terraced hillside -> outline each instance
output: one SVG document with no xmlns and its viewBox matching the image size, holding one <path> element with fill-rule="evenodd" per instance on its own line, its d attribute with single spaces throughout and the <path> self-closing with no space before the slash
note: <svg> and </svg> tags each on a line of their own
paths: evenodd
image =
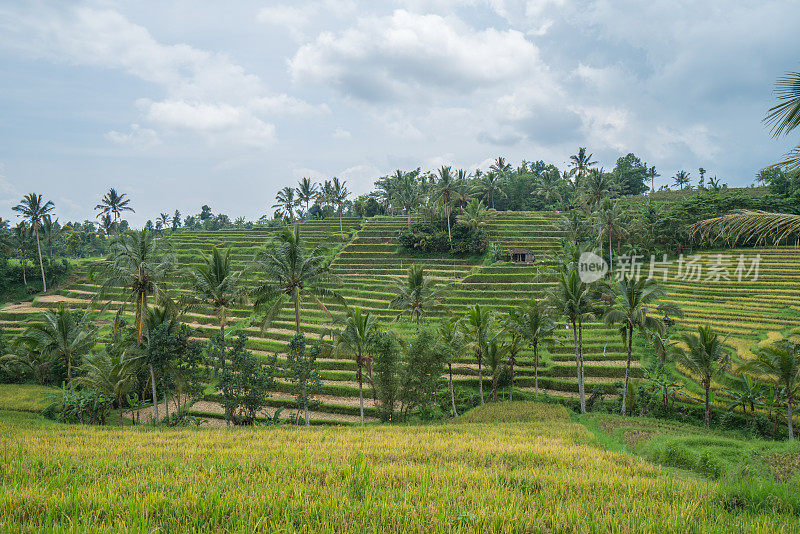
<svg viewBox="0 0 800 534">
<path fill-rule="evenodd" d="M 423 264 L 428 274 L 450 287 L 443 298 L 445 307 L 428 320 L 433 323 L 444 315 L 462 315 L 470 304 L 480 303 L 502 312 L 533 296 L 540 298 L 551 283 L 544 260 L 559 243 L 556 213 L 499 212 L 487 227 L 492 240 L 503 247 L 524 246 L 538 254 L 534 264 L 497 263 L 483 266 L 470 259 L 412 256 L 399 250 L 394 236 L 408 222 L 405 217 L 375 217 L 367 220 L 345 219 L 343 240 L 337 219 L 302 223 L 302 237 L 309 245 L 328 244 L 336 253 L 330 268 L 341 281 L 337 288 L 350 305 L 357 305 L 374 314 L 410 339 L 416 328 L 405 318 L 397 319 L 397 311 L 389 309 L 392 279 L 405 273 L 411 263 Z M 669 299 L 682 305 L 688 314 L 683 324 L 691 326 L 712 321 L 715 326 L 734 334 L 743 353 L 762 336 L 797 324 L 800 313 L 800 276 L 795 267 L 800 259 L 797 249 L 764 249 L 745 252 L 762 254 L 758 281 L 683 281 L 676 278 L 677 264 L 668 273 Z M 267 242 L 271 232 L 263 229 L 208 232 L 179 232 L 163 240 L 164 248 L 173 251 L 184 266 L 200 263 L 201 254 L 208 253 L 213 245 L 231 248 L 236 267 L 244 269 L 251 282 L 255 281 L 246 268 L 258 248 Z M 323 380 L 322 405 L 310 415 L 315 422 L 351 423 L 357 420 L 357 388 L 354 362 L 348 359 L 326 359 L 320 362 Z M 590 322 L 585 331 L 587 392 L 599 385 L 611 393 L 624 370 L 624 351 L 616 329 Z M 33 303 L 6 306 L 0 312 L 0 324 L 10 334 L 18 331 L 42 309 L 63 303 L 72 307 L 84 307 L 97 290 L 97 285 L 84 281 L 36 298 Z M 577 391 L 570 334 L 565 328 L 557 333 L 562 341 L 543 354 L 539 383 L 551 396 L 574 397 Z M 251 326 L 249 348 L 261 355 L 283 352 L 293 332 L 293 322 L 287 314 L 265 333 Z M 313 338 L 320 335 L 331 325 L 331 319 L 311 303 L 303 303 L 302 316 L 303 330 Z M 200 308 L 185 317 L 200 337 L 208 337 L 218 329 L 212 309 Z M 476 386 L 477 365 L 467 355 L 456 365 L 456 385 Z M 532 354 L 522 353 L 517 374 L 521 391 L 532 390 Z M 220 422 L 221 410 L 212 397 L 194 405 L 194 412 Z M 291 405 L 291 385 L 283 382 L 270 402 L 273 408 Z M 250 308 L 232 309 L 231 322 L 250 317 Z M 339 304 L 329 303 L 334 316 L 344 311 Z M 367 414 L 373 419 L 376 412 L 369 399 Z M 633 375 L 641 373 L 638 361 L 633 364 Z M 739 251 L 726 251 L 734 257 L 733 272 Z M 706 254 L 703 261 L 713 263 L 714 257 Z M 115 300 L 122 300 L 122 294 L 110 295 Z M 175 287 L 177 294 L 186 289 Z M 372 399 L 367 387 L 366 398 Z"/>
</svg>

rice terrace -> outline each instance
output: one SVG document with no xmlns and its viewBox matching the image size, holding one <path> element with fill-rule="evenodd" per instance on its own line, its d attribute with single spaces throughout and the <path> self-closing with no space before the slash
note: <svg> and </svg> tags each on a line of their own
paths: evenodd
<svg viewBox="0 0 800 534">
<path fill-rule="evenodd" d="M 232 6 L 107 2 L 0 6 L 0 476 L 0 532 L 800 532 L 800 145 L 800 75 L 795 66 L 797 6 L 783 0 L 732 8 L 724 17 L 705 4 L 677 6 L 656 2 L 627 11 L 599 2 L 398 3 L 394 4 L 325 1 L 304 3 L 246 2 Z"/>
</svg>

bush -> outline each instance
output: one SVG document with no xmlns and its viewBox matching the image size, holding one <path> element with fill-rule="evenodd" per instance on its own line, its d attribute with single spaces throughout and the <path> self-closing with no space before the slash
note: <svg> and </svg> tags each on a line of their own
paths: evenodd
<svg viewBox="0 0 800 534">
<path fill-rule="evenodd" d="M 42 412 L 44 416 L 57 421 L 68 423 L 99 424 L 104 425 L 113 404 L 113 399 L 105 396 L 92 389 L 83 389 L 79 390 L 63 387 L 57 391 L 47 394 L 46 398 L 49 402 Z"/>
<path fill-rule="evenodd" d="M 225 410 L 226 420 L 238 425 L 254 425 L 257 415 L 267 404 L 266 400 L 270 390 L 274 389 L 275 384 L 274 377 L 278 358 L 274 355 L 265 363 L 259 358 L 244 348 L 248 337 L 241 331 L 232 344 L 231 348 L 227 353 L 228 364 L 218 370 L 218 386 L 222 393 L 221 404 Z"/>
<path fill-rule="evenodd" d="M 488 246 L 488 236 L 483 229 L 474 230 L 469 227 L 461 225 L 455 225 L 451 227 L 452 243 L 452 251 L 448 234 L 446 221 L 442 219 L 434 222 L 421 222 L 413 224 L 399 233 L 398 240 L 403 247 L 413 252 L 432 253 L 450 253 L 458 256 L 483 254 Z"/>
<path fill-rule="evenodd" d="M 374 385 L 376 390 L 377 406 L 379 413 L 379 417 L 382 422 L 387 422 L 392 420 L 394 413 L 394 407 L 398 398 L 400 385 L 398 373 L 401 361 L 399 341 L 395 334 L 382 332 L 372 337 L 371 342 L 373 357 Z"/>
</svg>

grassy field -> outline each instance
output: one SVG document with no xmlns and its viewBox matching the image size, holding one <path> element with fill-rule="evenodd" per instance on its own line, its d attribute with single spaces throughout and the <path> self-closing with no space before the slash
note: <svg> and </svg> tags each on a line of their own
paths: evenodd
<svg viewBox="0 0 800 534">
<path fill-rule="evenodd" d="M 603 532 L 634 531 L 691 532 L 800 532 L 798 512 L 774 498 L 771 506 L 755 506 L 717 481 L 677 476 L 629 453 L 609 450 L 586 426 L 571 421 L 564 408 L 527 403 L 490 406 L 464 420 L 506 419 L 510 422 L 352 428 L 310 428 L 278 427 L 230 430 L 201 428 L 103 428 L 56 424 L 33 414 L 0 410 L 0 446 L 3 452 L 0 474 L 0 528 L 3 532 L 37 530 L 60 531 L 151 531 L 322 532 Z"/>
</svg>

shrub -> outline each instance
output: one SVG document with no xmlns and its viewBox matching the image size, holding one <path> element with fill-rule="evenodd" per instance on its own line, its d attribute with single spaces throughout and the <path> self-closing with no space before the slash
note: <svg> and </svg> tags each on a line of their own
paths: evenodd
<svg viewBox="0 0 800 534">
<path fill-rule="evenodd" d="M 458 256 L 483 254 L 486 250 L 488 245 L 488 236 L 483 229 L 475 230 L 467 226 L 457 225 L 451 227 L 452 243 L 452 251 L 445 220 L 439 220 L 434 222 L 421 222 L 413 224 L 399 233 L 398 240 L 402 246 L 410 251 L 428 253 L 451 253 Z"/>
<path fill-rule="evenodd" d="M 63 387 L 54 392 L 47 394 L 46 398 L 49 402 L 41 412 L 44 416 L 57 421 L 68 423 L 99 424 L 104 425 L 113 404 L 113 399 L 88 388 L 79 390 Z"/>
<path fill-rule="evenodd" d="M 377 404 L 380 421 L 385 422 L 392 420 L 394 412 L 394 407 L 398 398 L 400 385 L 399 376 L 399 369 L 401 361 L 399 341 L 395 334 L 383 332 L 371 338 L 371 343 L 373 355 L 374 385 L 376 390 Z"/>
<path fill-rule="evenodd" d="M 245 332 L 240 332 L 232 344 L 231 348 L 227 353 L 227 358 L 230 363 L 223 368 L 218 369 L 219 388 L 222 392 L 222 398 L 221 403 L 225 411 L 226 420 L 238 425 L 254 425 L 258 412 L 267 405 L 266 399 L 270 390 L 274 389 L 275 384 L 274 377 L 278 358 L 274 355 L 265 362 L 244 348 L 247 340 Z"/>
</svg>

